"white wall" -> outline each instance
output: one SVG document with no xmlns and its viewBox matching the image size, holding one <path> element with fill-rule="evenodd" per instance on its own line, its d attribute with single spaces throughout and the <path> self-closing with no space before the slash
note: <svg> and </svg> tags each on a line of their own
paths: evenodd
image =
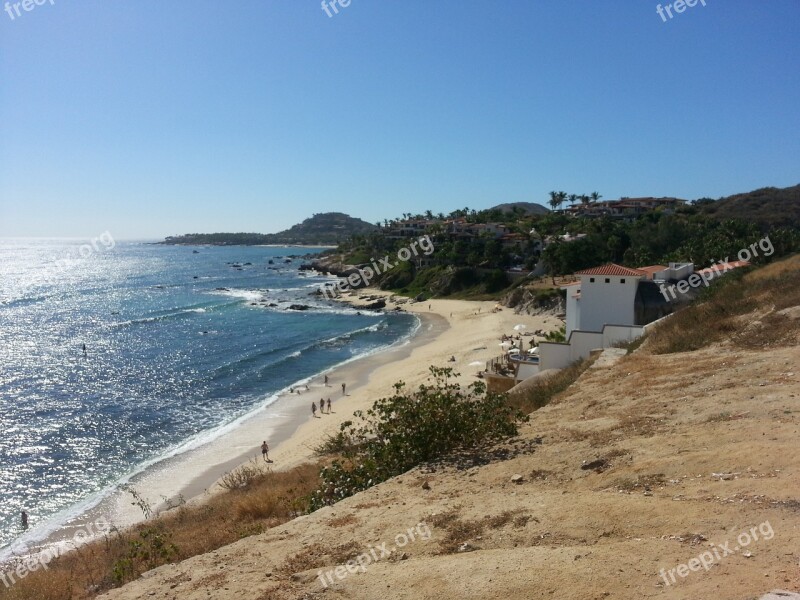
<svg viewBox="0 0 800 600">
<path fill-rule="evenodd" d="M 605 324 L 631 325 L 635 323 L 634 305 L 638 282 L 642 276 L 581 275 L 581 300 L 580 317 L 575 329 L 583 331 L 592 331 L 601 332 Z"/>
<path fill-rule="evenodd" d="M 518 370 L 517 375 L 517 380 L 523 380 L 533 376 L 539 373 L 540 369 L 540 364 L 521 363 Z"/>
<path fill-rule="evenodd" d="M 592 350 L 607 348 L 623 341 L 633 341 L 645 333 L 645 327 L 639 326 L 629 326 L 607 325 L 599 332 L 577 330 L 572 332 L 566 343 L 541 342 L 539 354 L 540 358 L 539 366 L 540 370 L 551 369 L 560 369 L 565 368 L 575 362 L 589 357 Z"/>
<path fill-rule="evenodd" d="M 566 292 L 566 336 L 568 337 L 573 330 L 578 329 L 578 325 L 580 317 L 580 299 L 575 297 L 579 286 L 570 286 L 565 288 Z"/>
</svg>

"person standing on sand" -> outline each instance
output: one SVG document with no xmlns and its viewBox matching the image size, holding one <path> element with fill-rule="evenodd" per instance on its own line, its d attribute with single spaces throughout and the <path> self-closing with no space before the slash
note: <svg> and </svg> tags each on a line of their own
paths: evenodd
<svg viewBox="0 0 800 600">
<path fill-rule="evenodd" d="M 328 377 L 326 374 L 324 377 L 324 384 L 327 388 L 328 384 Z"/>
<path fill-rule="evenodd" d="M 316 413 L 317 409 L 316 403 L 312 401 L 312 407 L 311 405 L 312 414 L 312 418 L 316 418 L 317 417 Z"/>
<path fill-rule="evenodd" d="M 262 456 L 265 462 L 271 462 L 269 461 L 268 452 L 269 448 L 267 443 L 264 439 L 261 446 L 261 450 Z"/>
<path fill-rule="evenodd" d="M 331 414 L 331 401 L 330 396 L 327 400 L 327 408 L 328 414 Z"/>
<path fill-rule="evenodd" d="M 342 394 L 345 395 L 346 395 L 346 383 L 342 383 L 341 385 L 342 389 Z"/>
</svg>

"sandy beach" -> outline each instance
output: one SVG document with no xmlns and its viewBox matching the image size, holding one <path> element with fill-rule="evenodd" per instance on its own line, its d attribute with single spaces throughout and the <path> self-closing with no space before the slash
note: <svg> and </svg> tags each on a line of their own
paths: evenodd
<svg viewBox="0 0 800 600">
<path fill-rule="evenodd" d="M 283 394 L 272 403 L 228 426 L 223 433 L 211 441 L 161 461 L 131 478 L 130 484 L 142 498 L 158 511 L 183 501 L 194 503 L 222 490 L 219 481 L 224 474 L 246 463 L 256 464 L 265 469 L 284 470 L 314 458 L 314 449 L 344 421 L 352 418 L 354 411 L 368 409 L 376 399 L 392 394 L 393 384 L 401 379 L 412 389 L 428 379 L 430 365 L 451 367 L 459 374 L 458 381 L 465 385 L 473 382 L 481 367 L 469 363 L 484 362 L 501 355 L 500 338 L 502 334 L 513 334 L 515 324 L 524 324 L 527 331 L 556 329 L 562 321 L 551 315 L 533 316 L 514 314 L 512 309 L 505 308 L 492 312 L 497 303 L 438 299 L 416 303 L 397 297 L 402 309 L 419 317 L 420 325 L 413 337 L 386 350 L 353 361 L 300 383 L 301 394 Z M 128 493 L 118 491 L 105 498 L 101 502 L 48 537 L 47 543 L 57 543 L 69 539 L 87 523 L 103 516 L 121 528 L 143 520 L 142 512 Z M 387 299 L 387 312 L 399 306 L 388 292 L 362 290 L 356 293 L 343 295 L 339 300 L 357 307 L 371 302 L 357 299 L 360 295 L 380 296 Z M 311 417 L 311 403 L 331 397 L 333 414 L 320 414 L 316 419 Z M 264 438 L 269 442 L 271 463 L 265 464 L 261 459 L 259 446 Z M 346 395 L 342 394 L 341 385 L 347 383 Z M 324 384 L 324 374 L 329 378 L 328 388 Z"/>
</svg>

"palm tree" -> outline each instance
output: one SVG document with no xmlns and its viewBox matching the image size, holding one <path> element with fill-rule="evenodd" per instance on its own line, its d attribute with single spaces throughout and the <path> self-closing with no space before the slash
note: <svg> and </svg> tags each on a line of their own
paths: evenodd
<svg viewBox="0 0 800 600">
<path fill-rule="evenodd" d="M 432 220 L 434 216 L 431 210 L 426 210 L 424 215 L 426 219 L 431 220 Z"/>
<path fill-rule="evenodd" d="M 558 194 L 556 191 L 552 191 L 550 192 L 549 193 L 550 199 L 548 202 L 553 210 L 554 210 L 558 207 L 559 203 L 559 199 Z"/>
<path fill-rule="evenodd" d="M 588 205 L 588 204 L 590 200 L 590 197 L 587 195 L 584 194 L 580 196 L 580 200 L 583 205 Z"/>
<path fill-rule="evenodd" d="M 596 192 L 592 192 L 591 195 L 592 201 L 596 203 L 602 196 L 597 192 L 595 191 Z"/>
<path fill-rule="evenodd" d="M 574 193 L 569 195 L 568 200 L 571 205 L 574 205 L 578 198 L 578 196 Z"/>
</svg>

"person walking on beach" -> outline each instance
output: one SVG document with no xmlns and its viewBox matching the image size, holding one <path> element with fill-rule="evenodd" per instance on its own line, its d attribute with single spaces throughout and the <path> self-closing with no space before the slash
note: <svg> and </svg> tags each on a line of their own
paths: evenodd
<svg viewBox="0 0 800 600">
<path fill-rule="evenodd" d="M 342 383 L 341 385 L 342 389 L 342 394 L 345 395 L 346 395 L 346 383 Z"/>
<path fill-rule="evenodd" d="M 21 520 L 23 529 L 28 529 L 28 515 L 26 511 L 22 509 L 21 514 Z"/>
<path fill-rule="evenodd" d="M 261 450 L 262 456 L 265 462 L 270 462 L 268 455 L 268 452 L 269 448 L 267 443 L 264 439 L 261 446 Z"/>
<path fill-rule="evenodd" d="M 320 401 L 320 412 L 321 414 L 325 414 L 325 402 L 323 398 L 321 398 Z"/>
<path fill-rule="evenodd" d="M 311 405 L 312 414 L 312 418 L 316 418 L 317 417 L 316 413 L 317 409 L 316 403 L 312 401 L 312 407 Z"/>
<path fill-rule="evenodd" d="M 324 384 L 327 388 L 328 384 L 328 377 L 326 374 L 324 377 Z"/>
<path fill-rule="evenodd" d="M 327 400 L 327 410 L 328 414 L 331 414 L 331 401 L 330 396 Z"/>
</svg>

